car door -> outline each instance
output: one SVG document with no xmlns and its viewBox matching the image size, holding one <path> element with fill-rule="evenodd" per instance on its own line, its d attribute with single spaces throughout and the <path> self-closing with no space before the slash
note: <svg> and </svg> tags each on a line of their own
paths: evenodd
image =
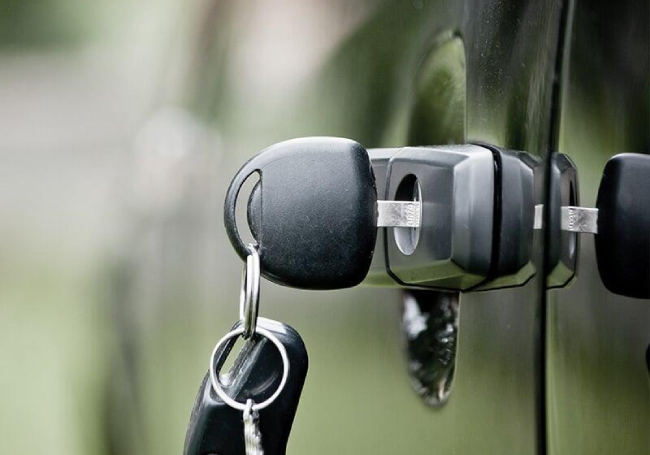
<svg viewBox="0 0 650 455">
<path fill-rule="evenodd" d="M 650 389 L 646 355 L 650 342 L 650 301 L 646 298 L 633 298 L 611 292 L 604 285 L 599 270 L 593 235 L 582 235 L 579 239 L 575 275 L 568 285 L 548 290 L 548 369 L 549 453 L 619 453 L 650 454 Z M 561 108 L 559 112 L 559 151 L 568 155 L 577 169 L 580 205 L 594 208 L 607 160 L 620 153 L 648 153 L 650 141 L 649 115 L 650 103 L 650 36 L 648 28 L 648 2 L 628 2 L 618 5 L 577 1 L 572 4 L 571 20 L 566 44 Z M 650 196 L 639 189 L 634 194 L 638 204 Z M 624 256 L 634 252 L 622 250 L 617 253 Z"/>
</svg>

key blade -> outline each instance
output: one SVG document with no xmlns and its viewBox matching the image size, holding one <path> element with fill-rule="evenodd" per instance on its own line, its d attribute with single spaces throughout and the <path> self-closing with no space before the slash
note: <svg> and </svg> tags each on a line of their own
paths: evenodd
<svg viewBox="0 0 650 455">
<path fill-rule="evenodd" d="M 542 229 L 544 224 L 543 221 L 544 210 L 544 206 L 543 204 L 539 204 L 535 206 L 534 211 L 534 229 L 537 230 Z"/>
<path fill-rule="evenodd" d="M 561 208 L 561 222 L 560 230 L 579 233 L 598 234 L 598 209 L 573 206 L 565 206 Z M 543 212 L 544 206 L 540 204 L 535 206 L 534 229 L 542 229 L 544 224 L 543 221 Z"/>
<path fill-rule="evenodd" d="M 598 209 L 592 208 L 577 207 L 571 206 L 567 206 L 565 207 L 561 207 L 561 229 L 567 231 L 572 232 L 598 234 Z"/>
<path fill-rule="evenodd" d="M 412 201 L 377 201 L 377 209 L 378 214 L 377 221 L 377 227 L 402 227 L 419 228 L 421 225 L 421 203 Z"/>
<path fill-rule="evenodd" d="M 244 412 L 243 423 L 244 421 L 244 435 L 246 455 L 264 455 L 262 444 L 262 439 L 258 423 L 259 416 L 255 413 L 250 412 L 248 409 Z"/>
</svg>

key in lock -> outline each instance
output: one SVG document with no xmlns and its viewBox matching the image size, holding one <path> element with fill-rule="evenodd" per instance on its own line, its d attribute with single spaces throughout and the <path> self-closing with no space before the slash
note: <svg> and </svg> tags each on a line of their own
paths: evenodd
<svg viewBox="0 0 650 455">
<path fill-rule="evenodd" d="M 531 256 L 535 205 L 539 196 L 535 190 L 538 162 L 523 152 L 510 152 L 476 144 L 367 150 L 353 140 L 321 137 L 290 140 L 273 145 L 249 160 L 236 175 L 227 192 L 224 210 L 225 226 L 234 248 L 243 259 L 246 251 L 235 221 L 235 204 L 241 187 L 250 174 L 259 173 L 259 180 L 248 200 L 248 224 L 259 248 L 263 275 L 276 283 L 306 289 L 336 289 L 354 286 L 364 281 L 375 284 L 458 291 L 486 287 L 497 278 L 499 287 L 523 284 L 534 272 Z"/>
</svg>

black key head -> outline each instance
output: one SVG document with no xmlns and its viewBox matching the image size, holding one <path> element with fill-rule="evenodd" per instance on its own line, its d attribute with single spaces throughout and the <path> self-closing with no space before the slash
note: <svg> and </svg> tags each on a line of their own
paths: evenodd
<svg viewBox="0 0 650 455">
<path fill-rule="evenodd" d="M 309 289 L 335 289 L 356 286 L 366 277 L 370 266 L 377 233 L 377 191 L 368 153 L 361 145 L 351 140 L 336 138 L 304 138 L 282 142 L 267 148 L 248 161 L 235 176 L 227 192 L 224 211 L 226 231 L 237 253 L 244 259 L 248 253 L 238 231 L 235 220 L 235 205 L 241 186 L 250 175 L 257 172 L 260 178 L 252 193 L 248 205 L 248 223 L 258 244 L 262 274 L 271 281 L 293 287 Z"/>
<path fill-rule="evenodd" d="M 607 162 L 599 189 L 597 202 L 598 214 L 598 233 L 595 239 L 597 262 L 601 279 L 610 292 L 635 298 L 645 299 L 650 298 L 650 155 L 628 153 L 615 156 Z"/>
</svg>

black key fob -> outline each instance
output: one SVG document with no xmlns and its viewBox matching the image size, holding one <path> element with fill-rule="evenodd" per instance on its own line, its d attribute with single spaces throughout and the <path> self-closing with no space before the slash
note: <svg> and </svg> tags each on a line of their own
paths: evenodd
<svg viewBox="0 0 650 455">
<path fill-rule="evenodd" d="M 265 455 L 282 455 L 286 453 L 286 447 L 308 369 L 308 355 L 300 335 L 291 327 L 279 322 L 259 317 L 257 325 L 271 332 L 285 347 L 289 364 L 289 374 L 285 385 L 278 397 L 267 407 L 259 411 L 259 425 Z M 202 383 L 195 402 L 185 440 L 184 455 L 245 455 L 243 415 L 241 411 L 233 408 L 220 399 L 214 390 L 208 373 Z M 268 399 L 279 387 L 283 373 L 283 361 L 278 350 L 267 337 L 256 336 L 247 341 L 224 380 L 223 389 L 228 396 L 241 403 L 251 399 L 258 403 Z M 218 371 L 225 361 L 235 343 L 232 338 L 217 355 L 214 361 Z M 242 326 L 239 321 L 232 330 Z"/>
<path fill-rule="evenodd" d="M 251 174 L 259 172 L 260 178 L 248 201 L 248 224 L 258 244 L 262 274 L 266 278 L 279 284 L 306 289 L 336 289 L 356 286 L 366 277 L 371 264 L 377 233 L 377 190 L 368 152 L 355 141 L 338 138 L 302 138 L 281 142 L 267 148 L 249 160 L 236 175 L 228 188 L 224 208 L 224 220 L 227 233 L 236 251 L 242 259 L 248 257 L 248 251 L 240 236 L 236 223 L 236 202 L 241 187 Z"/>
</svg>

